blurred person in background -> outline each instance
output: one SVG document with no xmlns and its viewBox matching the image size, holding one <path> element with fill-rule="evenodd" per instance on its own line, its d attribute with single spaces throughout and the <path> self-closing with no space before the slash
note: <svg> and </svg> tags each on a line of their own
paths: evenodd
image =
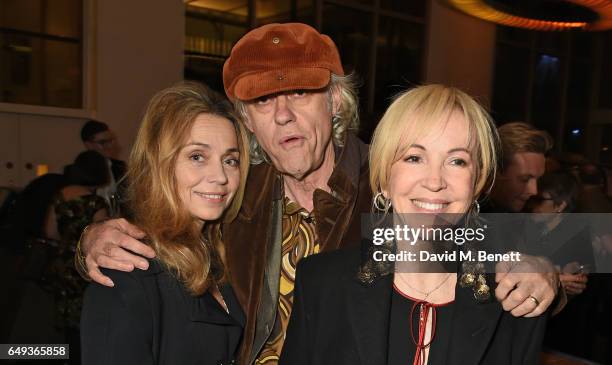
<svg viewBox="0 0 612 365">
<path fill-rule="evenodd" d="M 502 156 L 501 167 L 498 171 L 495 179 L 495 183 L 488 199 L 481 207 L 481 212 L 488 213 L 521 212 L 525 204 L 530 197 L 537 194 L 537 181 L 545 172 L 546 153 L 552 148 L 552 139 L 545 131 L 539 130 L 526 123 L 520 122 L 511 122 L 498 127 L 502 148 Z"/>
<path fill-rule="evenodd" d="M 546 156 L 553 146 L 553 140 L 548 133 L 524 122 L 510 122 L 497 128 L 501 144 L 500 159 L 493 186 L 490 193 L 482 201 L 480 212 L 485 213 L 518 213 L 523 212 L 527 201 L 538 193 L 538 179 L 546 172 Z M 527 221 L 522 214 L 515 217 L 505 217 L 512 222 L 507 222 L 500 229 L 508 230 L 505 235 L 509 240 L 510 247 L 520 247 L 527 242 L 527 232 L 531 230 L 531 222 Z M 566 293 L 561 289 L 553 306 L 553 314 L 558 313 L 564 306 L 567 301 Z M 559 283 L 558 274 L 551 268 L 551 274 L 556 276 L 555 283 Z M 549 164 L 552 169 L 557 168 L 555 161 L 550 159 Z M 532 254 L 532 246 L 526 245 L 527 253 Z"/>
<path fill-rule="evenodd" d="M 588 213 L 612 213 L 612 201 L 605 191 L 606 186 L 607 184 L 605 171 L 600 167 L 592 163 L 585 163 L 580 166 L 578 170 L 580 180 L 582 184 L 582 190 L 579 198 L 577 201 L 577 212 Z"/>
<path fill-rule="evenodd" d="M 71 363 L 78 363 L 79 353 L 79 326 L 82 297 L 86 283 L 79 275 L 74 266 L 74 254 L 80 234 L 87 225 L 107 218 L 109 210 L 106 201 L 95 193 L 97 189 L 108 184 L 110 178 L 105 157 L 96 151 L 86 151 L 79 154 L 73 163 L 66 170 L 66 185 L 54 197 L 49 205 L 42 230 L 44 242 L 39 240 L 33 244 L 44 245 L 45 252 L 38 262 L 36 275 L 31 275 L 24 291 L 18 315 L 13 325 L 11 341 L 26 343 L 70 343 Z"/>
<path fill-rule="evenodd" d="M 579 167 L 578 172 L 582 187 L 581 193 L 577 203 L 577 212 L 584 213 L 602 213 L 592 216 L 592 230 L 593 244 L 596 255 L 597 268 L 602 268 L 598 273 L 590 275 L 590 287 L 592 292 L 596 294 L 595 302 L 591 316 L 593 327 L 597 329 L 597 334 L 605 341 L 601 341 L 606 363 L 612 363 L 612 350 L 608 344 L 612 343 L 612 314 L 609 308 L 612 308 L 612 262 L 612 236 L 609 215 L 612 211 L 612 200 L 607 193 L 608 182 L 609 178 L 604 167 L 588 162 Z"/>
<path fill-rule="evenodd" d="M 532 197 L 528 202 L 525 210 L 534 213 L 533 218 L 538 228 L 537 234 L 541 235 L 541 239 L 534 239 L 533 244 L 539 246 L 535 249 L 542 255 L 549 257 L 559 270 L 561 283 L 569 299 L 566 307 L 549 321 L 545 342 L 546 346 L 558 351 L 591 359 L 596 326 L 602 318 L 592 314 L 597 313 L 597 298 L 603 293 L 597 289 L 594 290 L 589 282 L 589 272 L 595 269 L 595 260 L 593 250 L 591 231 L 591 223 L 590 216 L 574 215 L 581 190 L 580 184 L 574 175 L 575 171 L 557 171 L 540 177 L 538 194 Z"/>
<path fill-rule="evenodd" d="M 540 254 L 549 258 L 559 269 L 561 282 L 568 295 L 577 295 L 583 292 L 588 281 L 587 274 L 588 270 L 594 268 L 595 263 L 589 229 L 567 213 L 575 212 L 580 189 L 579 183 L 571 173 L 563 171 L 544 174 L 539 180 L 538 194 L 532 196 L 526 205 L 525 211 L 537 214 L 533 218 L 538 223 L 538 230 L 542 235 L 537 244 L 541 245 Z"/>
<path fill-rule="evenodd" d="M 8 294 L 0 303 L 0 311 L 3 315 L 0 324 L 0 343 L 8 343 L 8 338 L 21 302 L 24 280 L 39 280 L 48 258 L 54 249 L 54 241 L 47 238 L 44 229 L 48 209 L 57 193 L 67 184 L 66 177 L 61 174 L 49 173 L 33 179 L 22 191 L 15 193 L 15 198 L 7 208 L 5 216 L 2 220 L 0 230 L 0 256 L 1 260 L 0 265 Z"/>
<path fill-rule="evenodd" d="M 126 166 L 125 162 L 118 159 L 118 146 L 115 135 L 109 128 L 107 124 L 94 120 L 90 120 L 81 128 L 81 140 L 87 149 L 97 151 L 105 157 L 107 162 L 107 168 L 110 174 L 110 179 L 107 185 L 98 189 L 97 194 L 106 199 L 112 211 L 110 213 L 112 217 L 118 214 L 124 193 L 124 185 L 122 182 L 126 172 Z"/>
</svg>

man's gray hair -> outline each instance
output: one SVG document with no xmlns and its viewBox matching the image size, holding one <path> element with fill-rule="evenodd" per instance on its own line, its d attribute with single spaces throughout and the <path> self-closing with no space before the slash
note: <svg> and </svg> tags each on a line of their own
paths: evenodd
<svg viewBox="0 0 612 365">
<path fill-rule="evenodd" d="M 328 110 L 331 111 L 333 102 L 333 92 L 337 89 L 340 93 L 340 105 L 338 111 L 332 116 L 332 140 L 335 146 L 342 147 L 344 143 L 348 131 L 357 131 L 359 127 L 359 103 L 357 91 L 357 84 L 356 77 L 352 74 L 341 76 L 332 73 L 330 82 L 327 87 L 328 99 Z M 270 159 L 261 147 L 253 133 L 248 130 L 251 164 L 259 164 L 263 162 L 270 163 Z M 244 120 L 248 120 L 248 115 L 245 102 L 237 99 L 234 103 L 236 111 Z"/>
</svg>

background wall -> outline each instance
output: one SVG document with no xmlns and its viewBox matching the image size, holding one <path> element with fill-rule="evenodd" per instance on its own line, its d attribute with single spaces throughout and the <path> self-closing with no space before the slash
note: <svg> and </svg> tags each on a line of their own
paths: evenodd
<svg viewBox="0 0 612 365">
<path fill-rule="evenodd" d="M 466 15 L 442 5 L 437 1 L 429 1 L 428 32 L 425 79 L 426 83 L 441 83 L 457 87 L 480 99 L 485 105 L 490 105 L 492 93 L 495 49 L 495 25 Z"/>
<path fill-rule="evenodd" d="M 159 1 L 137 0 L 124 1 L 118 0 L 103 0 L 97 2 L 97 17 L 99 21 L 96 28 L 97 40 L 97 87 L 96 106 L 98 119 L 107 123 L 115 130 L 123 149 L 123 159 L 127 157 L 147 102 L 156 92 L 183 79 L 183 58 L 185 25 L 184 8 L 182 0 L 169 0 Z"/>
</svg>

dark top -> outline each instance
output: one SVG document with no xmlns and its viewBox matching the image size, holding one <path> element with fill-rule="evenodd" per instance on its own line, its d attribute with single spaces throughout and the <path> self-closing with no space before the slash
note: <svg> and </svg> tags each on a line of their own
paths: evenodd
<svg viewBox="0 0 612 365">
<path fill-rule="evenodd" d="M 561 269 L 567 264 L 573 262 L 577 262 L 582 265 L 586 265 L 589 269 L 586 271 L 591 271 L 595 269 L 595 261 L 591 241 L 591 236 L 588 224 L 580 215 L 570 215 L 565 218 L 554 228 L 550 231 L 546 231 L 543 225 L 533 225 L 533 229 L 529 232 L 531 236 L 529 242 L 530 247 L 525 250 L 527 253 L 539 256 L 544 256 L 550 259 L 555 265 L 559 265 Z"/>
<path fill-rule="evenodd" d="M 388 353 L 388 365 L 405 365 L 413 363 L 416 352 L 416 346 L 415 341 L 418 341 L 419 322 L 420 310 L 420 304 L 410 297 L 402 293 L 394 286 L 391 302 Z M 435 311 L 435 330 L 433 338 L 429 346 L 428 365 L 443 365 L 447 364 L 446 357 L 446 353 L 450 340 L 452 312 L 454 306 L 452 302 L 447 304 L 433 305 L 432 311 Z M 430 316 L 434 313 L 430 311 Z"/>
<path fill-rule="evenodd" d="M 209 292 L 199 296 L 191 296 L 181 283 L 156 261 L 150 261 L 150 268 L 145 271 L 137 269 L 130 273 L 108 270 L 103 271 L 116 283 L 113 289 L 93 283 L 86 290 L 81 321 L 82 361 L 83 365 L 98 364 L 110 365 L 135 364 L 227 365 L 235 363 L 235 356 L 241 337 L 245 318 L 230 286 L 222 286 L 220 290 L 229 310 L 229 315 Z"/>
<path fill-rule="evenodd" d="M 357 268 L 361 261 L 360 249 L 351 249 L 313 255 L 303 259 L 298 263 L 296 276 L 294 304 L 280 361 L 281 365 L 388 365 L 390 318 L 393 275 L 388 275 L 378 278 L 368 285 L 360 282 L 356 279 Z M 501 304 L 495 301 L 480 303 L 475 300 L 472 289 L 457 286 L 448 344 L 443 350 L 446 354 L 446 364 L 470 365 L 481 364 L 510 365 L 538 364 L 540 350 L 548 314 L 533 318 L 517 318 L 502 309 Z M 489 281 L 491 291 L 495 290 L 494 281 Z"/>
<path fill-rule="evenodd" d="M 53 203 L 53 199 L 60 190 L 68 184 L 67 180 L 63 175 L 50 173 L 41 176 L 31 181 L 17 196 L 13 206 L 7 211 L 8 235 L 3 237 L 5 242 L 11 245 L 18 252 L 22 253 L 26 251 L 26 244 L 28 239 L 35 238 L 45 238 L 44 229 L 45 219 L 48 211 L 48 207 Z"/>
<path fill-rule="evenodd" d="M 86 226 L 92 223 L 97 212 L 109 209 L 104 199 L 94 194 L 85 195 L 68 200 L 64 200 L 61 190 L 54 199 L 52 207 L 55 211 L 57 228 L 60 238 L 56 246 L 52 245 L 48 246 L 49 262 L 43 272 L 41 279 L 41 286 L 54 295 L 56 301 L 55 308 L 59 327 L 78 329 L 83 295 L 87 282 L 81 278 L 74 266 L 74 256 L 77 243 L 81 233 Z"/>
<path fill-rule="evenodd" d="M 66 201 L 60 191 L 53 202 L 53 206 L 56 216 L 58 233 L 60 233 L 63 249 L 68 250 L 74 250 L 82 232 L 85 227 L 93 222 L 94 217 L 96 213 L 102 210 L 108 211 L 108 206 L 105 200 L 101 197 L 93 193 L 73 198 Z"/>
</svg>

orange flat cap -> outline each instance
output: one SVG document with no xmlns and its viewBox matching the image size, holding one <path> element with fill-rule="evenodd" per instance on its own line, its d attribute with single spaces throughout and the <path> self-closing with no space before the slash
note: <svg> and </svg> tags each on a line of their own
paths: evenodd
<svg viewBox="0 0 612 365">
<path fill-rule="evenodd" d="M 283 24 L 268 24 L 250 31 L 235 44 L 223 68 L 223 79 L 225 91 L 230 100 L 251 100 L 262 96 L 285 91 L 305 89 L 318 89 L 326 87 L 330 83 L 331 73 L 344 76 L 344 73 L 337 48 L 332 40 L 306 24 L 296 23 L 287 23 Z"/>
</svg>

